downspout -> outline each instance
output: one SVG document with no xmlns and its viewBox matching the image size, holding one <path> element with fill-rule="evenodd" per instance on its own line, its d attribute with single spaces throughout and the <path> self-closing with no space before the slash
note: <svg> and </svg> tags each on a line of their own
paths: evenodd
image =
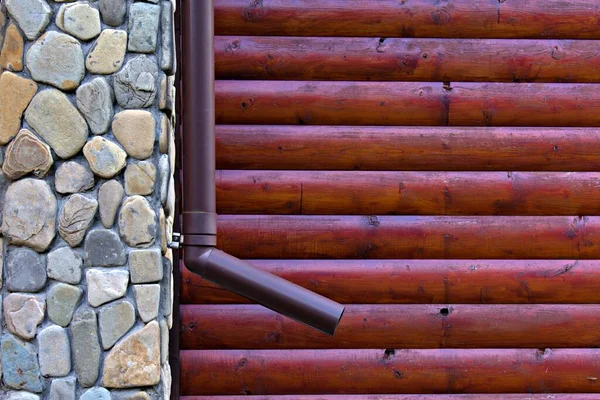
<svg viewBox="0 0 600 400">
<path fill-rule="evenodd" d="M 214 11 L 213 0 L 182 0 L 182 112 L 183 200 L 182 217 L 183 223 L 180 244 L 183 248 L 184 265 L 191 271 L 212 282 L 275 311 L 330 335 L 334 334 L 344 310 L 343 306 L 324 297 L 276 276 L 259 269 L 216 248 L 217 229 L 215 173 L 215 104 L 214 81 Z"/>
</svg>

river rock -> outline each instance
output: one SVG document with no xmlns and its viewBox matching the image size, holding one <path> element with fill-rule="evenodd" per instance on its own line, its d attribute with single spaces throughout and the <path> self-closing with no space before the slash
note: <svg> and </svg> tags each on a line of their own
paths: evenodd
<svg viewBox="0 0 600 400">
<path fill-rule="evenodd" d="M 109 267 L 126 265 L 126 256 L 125 249 L 118 236 L 114 231 L 103 229 L 95 229 L 90 232 L 86 238 L 84 247 L 86 264 L 88 265 Z"/>
<path fill-rule="evenodd" d="M 97 269 L 89 269 L 86 273 L 86 278 L 88 285 L 88 303 L 94 307 L 97 307 L 101 305 L 124 296 L 126 292 L 129 279 L 129 275 L 127 271 L 120 270 L 112 271 Z"/>
<path fill-rule="evenodd" d="M 40 178 L 44 177 L 53 165 L 53 160 L 50 147 L 36 137 L 33 133 L 26 129 L 22 129 L 13 141 L 7 146 L 4 162 L 2 166 L 2 170 L 7 177 L 14 180 L 31 173 Z"/>
<path fill-rule="evenodd" d="M 82 290 L 78 287 L 62 283 L 58 283 L 52 287 L 48 293 L 47 303 L 48 311 L 48 315 L 51 321 L 60 326 L 65 327 L 70 324 L 76 307 L 82 295 Z"/>
<path fill-rule="evenodd" d="M 108 75 L 118 71 L 123 65 L 126 52 L 127 42 L 127 31 L 107 29 L 102 32 L 90 51 L 86 59 L 86 67 L 89 72 L 96 74 Z"/>
<path fill-rule="evenodd" d="M 98 336 L 96 313 L 90 308 L 81 308 L 75 315 L 71 324 L 72 340 L 72 349 L 74 368 L 82 387 L 89 387 L 94 385 L 99 374 L 100 360 L 101 351 Z"/>
<path fill-rule="evenodd" d="M 131 281 L 136 284 L 141 283 L 159 282 L 163 276 L 163 269 L 161 252 L 157 249 L 144 249 L 142 250 L 132 250 L 129 255 L 129 266 L 131 277 Z"/>
<path fill-rule="evenodd" d="M 9 291 L 18 292 L 35 292 L 39 291 L 45 286 L 47 278 L 46 265 L 46 256 L 30 249 L 25 247 L 13 248 L 8 254 L 6 265 L 6 286 Z"/>
<path fill-rule="evenodd" d="M 159 326 L 156 321 L 152 321 L 143 328 L 135 332 L 126 338 L 112 349 L 106 358 L 104 364 L 104 370 L 102 380 L 103 386 L 110 388 L 125 388 L 157 385 L 160 380 L 160 337 Z"/>
<path fill-rule="evenodd" d="M 78 284 L 81 279 L 83 259 L 69 247 L 62 247 L 49 253 L 47 257 L 47 273 L 49 278 L 59 281 L 72 284 Z"/>
<path fill-rule="evenodd" d="M 6 0 L 5 2 L 8 10 L 13 19 L 17 22 L 19 26 L 29 40 L 36 40 L 48 25 L 52 14 L 52 9 L 45 0 Z"/>
<path fill-rule="evenodd" d="M 148 322 L 156 318 L 157 318 L 159 309 L 161 289 L 160 284 L 149 284 L 147 285 L 134 285 L 133 289 L 136 301 L 138 312 L 141 318 L 144 322 Z"/>
<path fill-rule="evenodd" d="M 129 61 L 121 71 L 115 76 L 114 83 L 114 90 L 117 102 L 125 109 L 133 109 L 150 107 L 155 101 L 157 89 L 158 68 L 155 60 L 142 55 Z"/>
<path fill-rule="evenodd" d="M 148 4 L 148 3 L 137 2 L 131 5 L 129 12 L 129 22 L 128 26 L 129 32 L 129 39 L 128 50 L 133 52 L 144 53 L 154 53 L 156 49 L 160 15 L 160 6 Z"/>
<path fill-rule="evenodd" d="M 114 223 L 118 209 L 121 203 L 124 193 L 124 188 L 117 180 L 112 180 L 106 182 L 100 187 L 98 197 L 101 221 L 105 228 L 111 228 Z"/>
<path fill-rule="evenodd" d="M 83 41 L 87 41 L 99 35 L 101 30 L 100 12 L 96 9 L 91 7 L 89 3 L 81 2 L 75 2 L 77 3 L 62 5 L 59 9 L 56 20 L 56 25 L 62 30 Z"/>
<path fill-rule="evenodd" d="M 63 194 L 68 194 L 86 191 L 94 187 L 95 182 L 94 175 L 88 166 L 78 162 L 70 161 L 60 165 L 56 171 L 55 176 L 55 187 L 57 192 Z"/>
<path fill-rule="evenodd" d="M 34 96 L 37 90 L 37 84 L 32 80 L 21 77 L 11 72 L 5 71 L 0 76 L 0 145 L 5 145 L 16 136 L 20 129 L 22 120 L 22 115 Z"/>
<path fill-rule="evenodd" d="M 156 219 L 156 214 L 151 207 L 149 203 L 144 197 L 138 196 L 132 196 L 125 200 L 119 214 L 119 220 L 118 222 L 120 235 L 127 244 L 131 247 L 145 248 L 151 246 L 155 241 L 157 232 Z"/>
<path fill-rule="evenodd" d="M 99 0 L 99 8 L 102 15 L 103 22 L 107 25 L 115 27 L 122 25 L 125 21 L 125 17 L 127 12 L 127 0 Z"/>
<path fill-rule="evenodd" d="M 43 392 L 43 386 L 41 381 L 37 350 L 32 344 L 24 342 L 17 338 L 11 335 L 4 335 L 1 340 L 1 358 L 4 384 L 10 388 L 39 393 Z"/>
<path fill-rule="evenodd" d="M 64 328 L 57 326 L 49 326 L 41 331 L 38 338 L 39 342 L 39 360 L 41 375 L 48 377 L 62 377 L 68 375 L 71 369 L 71 353 L 68 335 Z"/>
<path fill-rule="evenodd" d="M 103 348 L 106 350 L 110 348 L 124 335 L 132 328 L 135 322 L 135 308 L 129 301 L 123 301 L 115 304 L 114 303 L 107 306 L 100 310 L 99 315 L 99 320 L 100 332 Z"/>
<path fill-rule="evenodd" d="M 56 379 L 53 380 L 50 386 L 50 391 L 49 400 L 75 400 L 76 382 L 76 377 L 68 377 L 70 378 Z"/>
<path fill-rule="evenodd" d="M 83 78 L 85 73 L 84 58 L 82 49 L 80 43 L 74 38 L 65 34 L 53 31 L 49 31 L 37 40 L 27 52 L 26 62 L 32 78 L 36 81 L 46 83 L 62 90 L 68 91 L 76 89 Z"/>
<path fill-rule="evenodd" d="M 127 153 L 118 145 L 102 137 L 95 137 L 86 144 L 83 150 L 84 155 L 94 173 L 102 178 L 109 179 L 118 174 L 126 165 Z"/>
<path fill-rule="evenodd" d="M 58 222 L 58 230 L 61 237 L 72 247 L 78 246 L 82 242 L 88 228 L 91 226 L 98 208 L 98 202 L 94 199 L 89 198 L 79 194 L 74 194 L 67 199 L 59 215 Z"/>
<path fill-rule="evenodd" d="M 148 111 L 136 110 L 127 110 L 117 114 L 112 124 L 113 134 L 126 151 L 129 156 L 142 160 L 149 158 L 152 154 L 156 135 L 156 122 L 152 114 Z"/>
<path fill-rule="evenodd" d="M 8 331 L 26 340 L 31 340 L 36 336 L 37 326 L 43 321 L 46 307 L 45 302 L 40 298 L 36 296 L 18 293 L 14 293 L 4 297 L 3 304 L 4 320 Z"/>
<path fill-rule="evenodd" d="M 76 95 L 77 105 L 80 111 L 84 116 L 93 134 L 102 134 L 106 133 L 110 125 L 113 115 L 113 95 L 111 87 L 104 78 L 97 78 L 81 86 L 77 90 Z"/>
<path fill-rule="evenodd" d="M 19 72 L 23 70 L 24 40 L 19 30 L 15 24 L 11 23 L 7 28 L 4 43 L 0 52 L 0 67 L 13 72 Z"/>
<path fill-rule="evenodd" d="M 88 136 L 88 127 L 85 120 L 69 100 L 65 94 L 58 90 L 54 89 L 48 89 L 40 92 L 34 97 L 25 113 L 25 118 L 27 122 L 50 146 L 56 153 L 59 157 L 64 159 L 72 157 L 78 153 L 86 143 Z"/>
<path fill-rule="evenodd" d="M 127 195 L 142 195 L 144 196 L 153 194 L 156 178 L 156 168 L 151 161 L 140 161 L 142 162 L 132 163 L 127 166 L 124 176 L 125 180 L 125 191 Z"/>
</svg>

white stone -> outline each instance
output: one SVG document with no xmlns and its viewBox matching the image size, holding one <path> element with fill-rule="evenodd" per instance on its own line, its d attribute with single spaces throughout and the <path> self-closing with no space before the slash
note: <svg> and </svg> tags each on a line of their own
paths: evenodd
<svg viewBox="0 0 600 400">
<path fill-rule="evenodd" d="M 161 288 L 159 284 L 150 284 L 148 285 L 134 285 L 134 291 L 138 312 L 141 318 L 144 322 L 148 322 L 154 319 L 158 316 L 160 301 L 160 294 Z"/>
<path fill-rule="evenodd" d="M 97 307 L 101 305 L 124 296 L 126 292 L 129 279 L 129 275 L 127 271 L 118 270 L 114 271 L 109 271 L 97 269 L 91 269 L 87 271 L 86 276 L 88 287 L 88 301 L 93 307 Z"/>
</svg>

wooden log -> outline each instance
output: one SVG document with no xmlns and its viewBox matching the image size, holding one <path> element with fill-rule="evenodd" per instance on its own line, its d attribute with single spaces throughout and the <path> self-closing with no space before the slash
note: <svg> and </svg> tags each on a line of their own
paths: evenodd
<svg viewBox="0 0 600 400">
<path fill-rule="evenodd" d="M 596 346 L 600 340 L 600 305 L 574 305 L 570 304 L 534 305 L 468 305 L 460 304 L 404 305 L 365 305 L 348 305 L 334 336 L 329 336 L 258 305 L 185 305 L 181 307 L 181 348 L 189 349 L 364 349 L 381 347 L 411 349 L 438 348 L 580 348 Z"/>
<path fill-rule="evenodd" d="M 218 218 L 218 242 L 221 249 L 239 258 L 255 259 L 266 258 L 285 259 L 294 258 L 303 259 L 326 258 L 355 259 L 385 259 L 408 258 L 433 259 L 471 259 L 475 258 L 498 259 L 600 259 L 600 217 L 512 217 L 490 216 L 468 217 L 403 216 L 255 216 L 223 215 Z"/>
<path fill-rule="evenodd" d="M 245 395 L 231 396 L 184 396 L 180 398 L 183 400 L 493 400 L 500 398 L 507 400 L 546 400 L 550 399 L 559 400 L 597 400 L 597 394 L 591 394 L 578 393 L 568 394 L 560 394 L 552 393 L 551 395 L 545 394 L 468 394 L 408 395 L 313 395 L 249 396 Z"/>
<path fill-rule="evenodd" d="M 363 125 L 367 124 L 382 125 L 445 125 L 448 116 L 447 105 L 441 83 L 404 82 L 400 83 L 376 82 L 371 83 L 357 82 L 344 82 L 258 81 L 225 81 L 221 80 L 216 82 L 216 121 L 220 124 L 284 124 L 307 125 Z"/>
<path fill-rule="evenodd" d="M 513 82 L 600 82 L 600 58 L 595 56 L 600 50 L 600 42 L 593 40 L 571 41 L 567 40 L 444 39 L 360 38 L 298 37 L 218 36 L 215 40 L 216 74 L 218 79 L 330 80 L 355 81 L 374 81 Z"/>
<path fill-rule="evenodd" d="M 217 171 L 217 212 L 223 214 L 374 215 L 589 215 L 600 215 L 600 173 L 494 172 L 375 172 L 289 171 Z"/>
<path fill-rule="evenodd" d="M 389 82 L 273 81 L 216 81 L 217 124 L 283 124 L 306 125 L 422 125 L 475 126 L 564 126 L 573 127 L 600 126 L 600 85 L 590 84 L 457 83 L 444 85 L 434 82 Z"/>
<path fill-rule="evenodd" d="M 548 128 L 416 127 L 282 126 L 219 125 L 216 129 L 217 166 L 222 169 L 353 170 L 415 170 L 530 171 L 534 170 L 557 171 L 600 171 L 600 128 Z"/>
<path fill-rule="evenodd" d="M 332 394 L 465 393 L 519 393 L 532 392 L 599 393 L 600 387 L 597 382 L 600 365 L 600 349 L 466 349 L 400 350 L 367 349 L 360 350 L 190 350 L 181 352 L 181 395 L 243 395 L 314 394 L 325 393 Z"/>
<path fill-rule="evenodd" d="M 592 260 L 371 260 L 251 260 L 252 265 L 275 274 L 336 301 L 347 304 L 389 304 L 486 303 L 600 303 L 600 261 Z M 251 303 L 249 301 L 205 280 L 182 267 L 181 304 L 224 304 Z"/>
<path fill-rule="evenodd" d="M 246 0 L 216 0 L 215 5 L 215 33 L 222 35 L 237 35 L 346 36 L 426 37 L 487 38 L 600 38 L 596 23 L 600 16 L 600 8 L 595 0 L 549 0 L 542 2 L 534 0 L 522 0 L 518 2 L 501 2 L 481 0 L 455 0 L 451 2 L 440 2 L 436 0 L 353 0 L 351 4 L 344 0 L 323 0 L 316 2 L 312 0 L 266 0 L 250 2 Z"/>
</svg>

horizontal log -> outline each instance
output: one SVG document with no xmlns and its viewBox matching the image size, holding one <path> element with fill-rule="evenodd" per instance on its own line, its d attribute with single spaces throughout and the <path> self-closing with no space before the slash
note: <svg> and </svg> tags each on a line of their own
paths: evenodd
<svg viewBox="0 0 600 400">
<path fill-rule="evenodd" d="M 323 0 L 316 2 L 312 0 L 264 0 L 260 1 L 236 0 L 216 0 L 215 5 L 215 29 L 217 34 L 231 35 L 354 36 L 424 37 L 489 38 L 600 38 L 596 23 L 600 17 L 600 9 L 594 0 L 549 0 L 542 2 L 531 0 L 502 2 L 479 0 L 457 0 L 450 2 L 440 2 L 436 0 L 353 0 L 351 4 L 344 0 Z"/>
<path fill-rule="evenodd" d="M 223 215 L 218 218 L 218 242 L 221 249 L 239 258 L 312 259 L 316 258 L 371 259 L 419 258 L 424 259 L 472 259 L 476 258 L 497 259 L 600 259 L 600 217 L 511 217 L 491 216 L 469 217 L 387 216 L 257 216 Z"/>
<path fill-rule="evenodd" d="M 535 170 L 558 171 L 600 171 L 600 128 L 553 128 L 407 127 L 295 126 L 218 125 L 216 129 L 217 166 L 222 169 L 351 170 L 415 170 L 530 171 Z"/>
<path fill-rule="evenodd" d="M 216 81 L 217 124 L 282 124 L 305 125 L 397 125 L 472 126 L 558 126 L 573 127 L 600 126 L 600 85 L 593 84 L 495 83 L 461 83 L 445 84 L 433 82 L 383 82 L 279 81 Z"/>
<path fill-rule="evenodd" d="M 252 265 L 275 274 L 336 301 L 347 304 L 385 304 L 488 303 L 600 303 L 600 261 L 592 260 L 371 260 L 251 260 Z M 183 267 L 181 273 L 182 278 L 180 300 L 182 304 L 226 304 L 249 303 L 249 301 L 207 281 Z"/>
<path fill-rule="evenodd" d="M 249 395 L 306 394 L 355 394 L 440 393 L 519 393 L 534 392 L 599 393 L 600 387 L 597 382 L 600 365 L 600 349 L 460 349 L 408 350 L 386 351 L 382 349 L 350 350 L 190 350 L 181 352 L 181 395 L 230 395 L 245 394 Z"/>
<path fill-rule="evenodd" d="M 217 171 L 217 212 L 223 214 L 365 215 L 600 215 L 600 173 L 514 172 L 347 172 L 319 171 Z"/>
<path fill-rule="evenodd" d="M 289 396 L 285 395 L 277 396 L 249 396 L 245 395 L 231 396 L 184 396 L 180 398 L 183 400 L 496 400 L 500 398 L 507 400 L 597 400 L 597 394 L 591 394 L 578 393 L 568 394 L 560 394 L 552 393 L 551 395 L 545 394 L 459 394 L 417 395 L 315 395 L 293 395 Z"/>
<path fill-rule="evenodd" d="M 216 74 L 218 79 L 330 80 L 365 81 L 419 81 L 528 82 L 600 82 L 600 59 L 596 56 L 600 51 L 600 43 L 595 40 L 568 41 L 563 40 L 448 39 L 358 38 L 296 37 L 219 36 L 215 38 Z"/>
<path fill-rule="evenodd" d="M 542 305 L 456 305 L 436 304 L 430 305 L 347 305 L 334 337 L 327 335 L 258 305 L 185 305 L 181 307 L 181 348 L 188 349 L 362 349 L 385 347 L 409 349 L 443 348 L 579 348 L 596 346 L 600 341 L 600 305 L 578 305 L 564 304 Z"/>
</svg>

